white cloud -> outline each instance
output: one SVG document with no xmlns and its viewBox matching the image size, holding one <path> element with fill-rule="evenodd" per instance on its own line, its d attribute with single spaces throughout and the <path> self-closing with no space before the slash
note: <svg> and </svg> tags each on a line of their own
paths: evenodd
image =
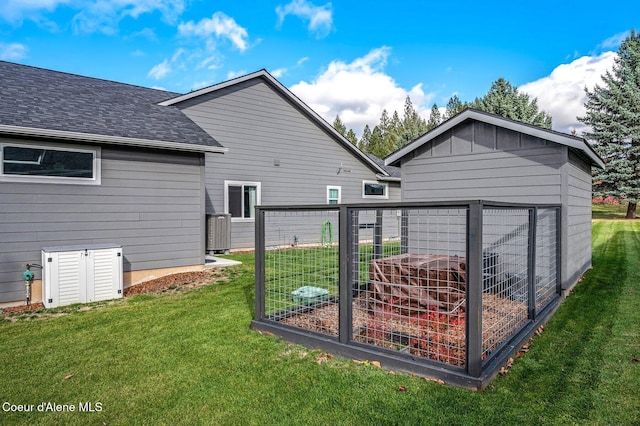
<svg viewBox="0 0 640 426">
<path fill-rule="evenodd" d="M 282 77 L 287 71 L 287 68 L 280 68 L 270 71 L 270 73 L 273 77 L 278 78 Z"/>
<path fill-rule="evenodd" d="M 40 19 L 41 12 L 50 12 L 54 10 L 60 5 L 70 4 L 74 0 L 4 0 L 0 2 L 0 18 L 15 25 L 21 25 L 24 19 L 29 19 L 37 21 Z"/>
<path fill-rule="evenodd" d="M 171 72 L 172 68 L 168 60 L 166 58 L 164 61 L 156 65 L 148 72 L 147 76 L 156 80 L 159 80 L 163 78 Z"/>
<path fill-rule="evenodd" d="M 28 49 L 24 44 L 18 43 L 12 43 L 8 44 L 0 43 L 0 60 L 14 61 L 18 61 L 22 59 L 26 56 Z"/>
<path fill-rule="evenodd" d="M 422 117 L 428 117 L 429 109 L 425 106 L 433 100 L 434 94 L 425 94 L 420 83 L 409 90 L 402 88 L 388 75 L 384 73 L 384 68 L 391 51 L 390 47 L 381 47 L 371 51 L 366 55 L 349 63 L 338 61 L 331 62 L 325 71 L 310 83 L 302 81 L 289 88 L 294 93 L 327 121 L 332 124 L 337 114 L 348 128 L 352 128 L 359 136 L 367 123 L 371 128 L 378 124 L 382 112 L 385 108 L 391 117 L 396 110 L 402 119 L 406 96 L 409 95 L 415 108 Z"/>
<path fill-rule="evenodd" d="M 586 101 L 585 86 L 591 91 L 596 84 L 601 84 L 601 76 L 608 70 L 612 69 L 616 53 L 610 51 L 594 56 L 587 56 L 581 57 L 567 64 L 558 65 L 548 76 L 521 86 L 517 89 L 538 99 L 538 105 L 540 109 L 545 111 L 553 116 L 553 129 L 570 134 L 573 129 L 580 135 L 588 128 L 575 118 L 586 114 L 584 106 Z"/>
<path fill-rule="evenodd" d="M 108 34 L 114 34 L 118 32 L 119 23 L 123 18 L 130 17 L 136 19 L 142 15 L 148 13 L 159 12 L 165 22 L 173 24 L 185 9 L 185 0 L 1 0 L 0 5 L 0 18 L 14 25 L 21 25 L 24 20 L 31 20 L 42 26 L 47 27 L 51 30 L 57 28 L 57 24 L 47 20 L 44 16 L 60 7 L 65 6 L 72 10 L 77 12 L 73 18 L 73 27 L 76 32 L 90 33 L 97 32 Z"/>
<path fill-rule="evenodd" d="M 630 31 L 627 31 L 617 34 L 616 34 L 605 40 L 597 47 L 604 49 L 617 49 L 625 38 L 626 38 L 630 35 Z"/>
<path fill-rule="evenodd" d="M 248 74 L 248 72 L 244 70 L 240 70 L 236 71 L 229 71 L 226 76 L 226 80 L 230 80 L 238 77 L 243 76 Z"/>
<path fill-rule="evenodd" d="M 308 23 L 308 29 L 310 33 L 315 33 L 317 38 L 321 38 L 329 34 L 333 25 L 333 12 L 331 2 L 321 6 L 317 6 L 306 0 L 294 0 L 283 6 L 279 6 L 275 9 L 278 16 L 278 27 L 280 27 L 288 15 L 293 15 L 298 17 Z"/>
<path fill-rule="evenodd" d="M 215 45 L 213 37 L 220 38 L 227 38 L 238 50 L 243 51 L 247 50 L 248 45 L 247 41 L 248 33 L 246 29 L 238 25 L 234 19 L 221 12 L 216 12 L 209 18 L 205 18 L 196 23 L 192 21 L 180 24 L 178 28 L 180 34 L 187 36 L 197 36 L 207 40 L 208 45 L 212 46 Z"/>
</svg>

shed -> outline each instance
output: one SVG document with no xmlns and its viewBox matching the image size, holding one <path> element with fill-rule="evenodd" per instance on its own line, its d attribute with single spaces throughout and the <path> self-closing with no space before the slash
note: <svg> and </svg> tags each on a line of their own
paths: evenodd
<svg viewBox="0 0 640 426">
<path fill-rule="evenodd" d="M 400 167 L 402 172 L 401 198 L 404 202 L 427 201 L 449 201 L 475 199 L 515 203 L 561 204 L 561 281 L 563 290 L 569 290 L 591 265 L 591 167 L 604 168 L 604 162 L 584 139 L 570 135 L 526 124 L 476 110 L 467 109 L 442 124 L 386 158 L 384 164 Z"/>
</svg>

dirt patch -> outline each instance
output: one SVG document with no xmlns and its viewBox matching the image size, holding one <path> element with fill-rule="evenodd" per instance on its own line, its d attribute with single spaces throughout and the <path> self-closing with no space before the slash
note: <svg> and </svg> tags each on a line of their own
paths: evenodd
<svg viewBox="0 0 640 426">
<path fill-rule="evenodd" d="M 174 294 L 188 291 L 219 282 L 227 279 L 226 268 L 216 268 L 202 271 L 178 273 L 169 275 L 144 282 L 124 289 L 123 296 L 128 297 L 141 294 Z M 28 306 L 24 305 L 4 308 L 0 308 L 0 314 L 4 317 L 14 317 L 31 312 L 35 314 L 46 313 L 43 303 L 34 303 Z M 84 308 L 79 308 L 79 310 L 89 310 L 95 308 L 91 306 Z"/>
<path fill-rule="evenodd" d="M 182 292 L 194 289 L 217 282 L 226 277 L 226 268 L 218 268 L 209 270 L 173 274 L 144 282 L 124 289 L 124 297 L 128 297 L 139 294 L 165 293 L 171 293 Z"/>
</svg>

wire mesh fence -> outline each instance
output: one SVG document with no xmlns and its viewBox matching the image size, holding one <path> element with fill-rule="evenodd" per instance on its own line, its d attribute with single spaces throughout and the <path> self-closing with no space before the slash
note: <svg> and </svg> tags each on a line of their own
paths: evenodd
<svg viewBox="0 0 640 426">
<path fill-rule="evenodd" d="M 334 306 L 339 299 L 339 262 L 338 251 L 339 241 L 338 228 L 339 224 L 338 210 L 272 211 L 265 212 L 264 221 L 265 237 L 264 241 L 265 249 L 264 262 L 265 266 L 264 283 L 265 312 L 268 318 L 308 330 L 337 335 L 338 313 L 337 309 L 320 309 Z"/>
<path fill-rule="evenodd" d="M 354 269 L 359 271 L 353 276 L 357 290 L 354 306 L 358 313 L 353 315 L 353 337 L 354 341 L 454 365 L 464 365 L 465 359 L 464 345 L 465 339 L 465 300 L 466 208 L 407 208 L 399 210 L 382 210 L 378 212 L 377 226 L 363 225 L 363 217 L 375 216 L 376 211 L 363 209 L 352 211 L 352 240 L 359 242 L 353 246 Z M 378 243 L 370 246 L 367 231 L 371 229 L 381 234 L 390 223 L 398 226 L 400 233 L 399 239 L 378 238 Z"/>
<path fill-rule="evenodd" d="M 557 207 L 485 206 L 480 211 L 480 229 L 470 217 L 472 210 L 465 202 L 451 205 L 412 205 L 340 206 L 323 209 L 260 208 L 258 245 L 262 266 L 256 270 L 256 320 L 276 324 L 353 347 L 369 348 L 388 355 L 464 371 L 471 371 L 470 364 L 481 365 L 507 345 L 526 326 L 534 321 L 536 312 L 558 298 L 558 238 Z M 474 249 L 469 235 L 480 235 L 482 249 Z M 469 292 L 469 283 L 477 283 L 478 292 Z M 469 270 L 481 271 L 479 277 L 470 277 Z"/>
</svg>

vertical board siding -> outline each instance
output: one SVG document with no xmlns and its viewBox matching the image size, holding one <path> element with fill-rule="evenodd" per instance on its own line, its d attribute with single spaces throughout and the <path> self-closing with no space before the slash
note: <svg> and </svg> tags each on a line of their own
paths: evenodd
<svg viewBox="0 0 640 426">
<path fill-rule="evenodd" d="M 24 299 L 24 284 L 21 279 L 26 263 L 39 263 L 42 247 L 106 243 L 114 243 L 123 245 L 124 271 L 130 271 L 199 264 L 204 261 L 201 246 L 204 236 L 201 231 L 202 213 L 201 199 L 204 195 L 201 188 L 203 170 L 199 154 L 122 149 L 102 147 L 102 182 L 99 186 L 47 184 L 0 183 L 0 242 L 0 303 Z M 41 272 L 34 270 L 37 279 Z"/>
<path fill-rule="evenodd" d="M 461 129 L 455 128 L 430 142 L 415 158 L 403 162 L 402 167 L 403 181 L 402 185 L 403 201 L 427 201 L 481 199 L 497 201 L 536 203 L 560 203 L 561 183 L 559 153 L 563 147 L 534 138 L 521 137 L 519 133 L 505 130 L 489 125 L 474 122 L 461 125 Z"/>
<path fill-rule="evenodd" d="M 494 201 L 548 204 L 563 204 L 563 222 L 562 242 L 565 255 L 562 281 L 564 289 L 572 286 L 591 263 L 591 168 L 589 162 L 571 151 L 565 146 L 489 124 L 470 120 L 436 137 L 415 151 L 415 155 L 406 157 L 402 162 L 402 201 L 438 201 L 480 199 Z"/>
<path fill-rule="evenodd" d="M 342 186 L 342 203 L 365 202 L 400 201 L 399 183 L 389 183 L 390 195 L 388 199 L 362 199 L 362 180 L 376 181 L 376 172 L 314 122 L 289 101 L 259 78 L 189 100 L 176 106 L 230 151 L 223 155 L 207 154 L 205 158 L 206 166 L 206 213 L 223 213 L 225 209 L 224 202 L 224 181 L 261 182 L 261 205 L 327 204 L 327 186 Z M 254 248 L 254 221 L 232 221 L 232 248 Z"/>
</svg>

